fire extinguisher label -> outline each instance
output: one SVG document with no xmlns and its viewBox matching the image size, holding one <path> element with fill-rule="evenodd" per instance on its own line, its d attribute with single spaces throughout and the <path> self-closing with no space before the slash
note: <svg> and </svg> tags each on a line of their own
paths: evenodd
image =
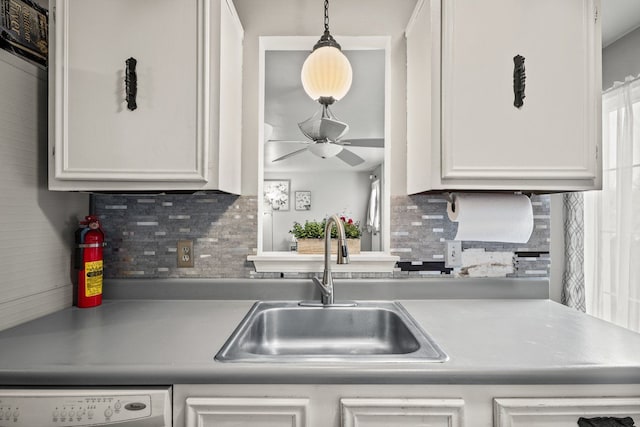
<svg viewBox="0 0 640 427">
<path fill-rule="evenodd" d="M 103 260 L 97 261 L 85 262 L 85 293 L 87 297 L 96 296 L 102 294 L 103 272 Z"/>
</svg>

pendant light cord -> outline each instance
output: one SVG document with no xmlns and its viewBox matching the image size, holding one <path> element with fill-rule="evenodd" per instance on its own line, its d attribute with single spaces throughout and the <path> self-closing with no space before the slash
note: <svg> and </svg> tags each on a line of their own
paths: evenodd
<svg viewBox="0 0 640 427">
<path fill-rule="evenodd" d="M 329 16 L 328 12 L 329 0 L 324 0 L 324 28 L 326 32 L 329 32 Z"/>
<path fill-rule="evenodd" d="M 329 4 L 329 0 L 324 0 L 324 33 L 316 44 L 313 49 L 314 50 L 320 47 L 328 46 L 335 47 L 340 50 L 341 46 L 337 43 L 329 31 L 329 15 L 328 10 Z"/>
</svg>

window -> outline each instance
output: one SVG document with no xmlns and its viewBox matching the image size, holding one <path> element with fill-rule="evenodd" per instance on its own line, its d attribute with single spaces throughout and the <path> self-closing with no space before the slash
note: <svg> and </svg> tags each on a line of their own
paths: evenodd
<svg viewBox="0 0 640 427">
<path fill-rule="evenodd" d="M 629 78 L 622 84 L 618 84 L 603 95 L 603 190 L 585 193 L 584 201 L 585 205 L 585 289 L 587 313 L 639 332 L 640 328 L 640 78 Z"/>
</svg>

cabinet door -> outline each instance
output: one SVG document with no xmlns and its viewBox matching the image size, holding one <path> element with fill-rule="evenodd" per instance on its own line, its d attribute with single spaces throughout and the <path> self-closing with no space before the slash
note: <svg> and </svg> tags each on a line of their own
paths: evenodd
<svg viewBox="0 0 640 427">
<path fill-rule="evenodd" d="M 240 397 L 236 398 L 216 397 L 205 397 L 201 398 L 191 397 L 186 399 L 186 427 L 235 427 L 239 426 L 256 427 L 304 427 L 308 425 L 308 412 L 309 400 L 304 398 L 260 398 Z"/>
<path fill-rule="evenodd" d="M 493 0 L 487 1 L 465 0 L 442 1 L 442 65 L 441 146 L 442 180 L 453 182 L 458 179 L 499 180 L 503 179 L 532 180 L 582 180 L 593 182 L 598 176 L 597 148 L 600 138 L 600 81 L 599 62 L 600 36 L 597 12 L 598 0 Z M 520 108 L 514 107 L 514 59 L 518 54 L 525 58 L 525 97 Z"/>
<path fill-rule="evenodd" d="M 169 180 L 203 182 L 207 180 L 207 155 L 209 94 L 207 82 L 209 70 L 209 0 L 57 0 L 54 8 L 55 54 L 53 62 L 55 69 L 55 179 L 114 181 L 146 181 Z M 125 61 L 131 57 L 136 59 L 137 91 L 135 110 L 128 110 L 125 93 Z"/>
<path fill-rule="evenodd" d="M 399 427 L 464 427 L 463 411 L 464 401 L 460 399 L 380 398 L 358 398 L 348 399 L 341 399 L 342 427 L 386 427 L 390 426 Z"/>
<path fill-rule="evenodd" d="M 599 417 L 632 417 L 637 425 L 640 420 L 640 398 L 618 398 L 601 397 L 597 398 L 506 398 L 494 399 L 494 419 L 495 427 L 575 427 L 580 417 L 590 418 Z"/>
</svg>

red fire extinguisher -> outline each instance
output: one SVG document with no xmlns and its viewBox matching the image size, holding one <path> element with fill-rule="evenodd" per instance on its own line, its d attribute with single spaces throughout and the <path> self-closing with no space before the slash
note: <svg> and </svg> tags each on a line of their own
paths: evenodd
<svg viewBox="0 0 640 427">
<path fill-rule="evenodd" d="M 78 270 L 78 279 L 76 305 L 81 308 L 86 308 L 100 305 L 102 301 L 104 235 L 97 216 L 89 215 L 80 223 L 81 227 L 76 232 L 76 267 Z"/>
</svg>

